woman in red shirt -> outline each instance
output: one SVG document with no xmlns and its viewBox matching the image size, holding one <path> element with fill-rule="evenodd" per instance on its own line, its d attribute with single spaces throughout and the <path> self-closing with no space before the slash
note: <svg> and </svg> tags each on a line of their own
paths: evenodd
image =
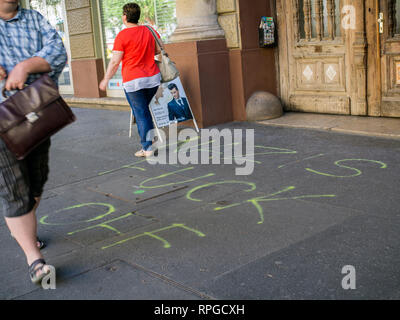
<svg viewBox="0 0 400 320">
<path fill-rule="evenodd" d="M 138 21 L 140 17 L 140 7 L 135 3 L 129 3 L 123 6 L 123 14 L 122 19 L 126 28 L 119 33 L 114 41 L 113 54 L 105 75 L 99 86 L 101 90 L 105 91 L 109 81 L 117 71 L 120 63 L 122 60 L 122 75 L 124 91 L 136 120 L 138 131 L 141 139 L 142 149 L 135 153 L 135 156 L 142 157 L 150 156 L 153 154 L 152 145 L 152 137 L 148 133 L 154 128 L 151 114 L 149 108 L 149 104 L 157 90 L 161 80 L 161 75 L 158 67 L 155 62 L 154 57 L 157 53 L 155 41 L 151 31 L 145 26 L 138 25 Z"/>
</svg>

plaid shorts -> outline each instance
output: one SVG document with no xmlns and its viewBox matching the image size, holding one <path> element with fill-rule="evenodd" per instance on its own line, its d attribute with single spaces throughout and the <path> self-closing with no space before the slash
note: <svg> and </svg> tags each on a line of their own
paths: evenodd
<svg viewBox="0 0 400 320">
<path fill-rule="evenodd" d="M 50 139 L 48 139 L 31 152 L 25 159 L 19 161 L 15 157 L 7 148 L 0 138 L 0 199 L 2 206 L 0 204 L 4 217 L 18 217 L 28 213 L 32 210 L 35 204 L 35 197 L 40 197 L 43 191 L 44 185 L 48 178 L 49 168 L 48 164 L 49 160 Z"/>
</svg>

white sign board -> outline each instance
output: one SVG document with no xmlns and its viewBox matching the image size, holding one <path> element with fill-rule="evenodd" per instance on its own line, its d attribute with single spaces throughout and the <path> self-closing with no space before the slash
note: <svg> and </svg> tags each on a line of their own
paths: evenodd
<svg viewBox="0 0 400 320">
<path fill-rule="evenodd" d="M 169 82 L 162 83 L 159 87 L 157 92 L 151 101 L 149 106 L 156 126 L 158 128 L 166 127 L 172 124 L 189 120 L 193 120 L 193 121 L 198 132 L 198 128 L 183 87 L 179 77 Z"/>
</svg>

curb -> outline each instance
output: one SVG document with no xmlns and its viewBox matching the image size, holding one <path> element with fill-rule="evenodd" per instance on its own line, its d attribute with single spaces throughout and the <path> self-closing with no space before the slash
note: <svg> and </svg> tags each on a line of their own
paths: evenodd
<svg viewBox="0 0 400 320">
<path fill-rule="evenodd" d="M 344 129 L 336 127 L 311 126 L 301 125 L 286 124 L 268 123 L 256 121 L 259 124 L 270 126 L 285 127 L 303 129 L 315 130 L 324 131 L 330 131 L 340 133 L 358 135 L 373 137 L 378 137 L 392 139 L 399 139 L 400 141 L 400 134 L 394 134 L 378 132 L 371 132 L 355 130 Z"/>
</svg>

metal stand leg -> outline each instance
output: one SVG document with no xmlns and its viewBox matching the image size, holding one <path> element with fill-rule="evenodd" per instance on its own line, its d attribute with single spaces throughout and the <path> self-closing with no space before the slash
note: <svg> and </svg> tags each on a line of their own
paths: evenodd
<svg viewBox="0 0 400 320">
<path fill-rule="evenodd" d="M 129 139 L 132 135 L 132 127 L 133 113 L 131 109 L 130 115 L 129 130 Z"/>
</svg>

